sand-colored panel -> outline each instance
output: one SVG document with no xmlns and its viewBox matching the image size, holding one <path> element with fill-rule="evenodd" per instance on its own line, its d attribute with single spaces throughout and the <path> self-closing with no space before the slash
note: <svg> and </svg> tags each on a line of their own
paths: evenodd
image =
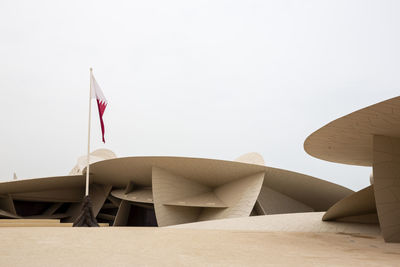
<svg viewBox="0 0 400 267">
<path fill-rule="evenodd" d="M 217 186 L 236 179 L 250 175 L 254 173 L 263 171 L 266 166 L 230 161 L 196 158 L 170 157 L 130 157 L 122 158 L 112 159 L 91 164 L 90 171 L 93 175 L 93 181 L 99 183 L 108 183 L 112 177 L 114 187 L 125 188 L 128 181 L 132 181 L 135 185 L 142 186 L 152 186 L 152 167 L 156 166 L 160 168 L 168 170 L 179 176 L 187 178 L 210 187 Z"/>
<path fill-rule="evenodd" d="M 119 199 L 134 202 L 149 203 L 153 203 L 153 196 L 152 189 L 150 188 L 140 188 L 138 189 L 134 189 L 128 193 L 125 193 L 127 189 L 118 189 L 111 191 L 111 195 Z"/>
<path fill-rule="evenodd" d="M 235 161 L 246 163 L 261 165 L 265 165 L 263 164 L 265 163 L 263 157 L 258 153 L 254 152 L 250 152 L 240 156 L 241 157 L 236 158 Z"/>
<path fill-rule="evenodd" d="M 61 176 L 41 178 L 15 180 L 6 182 L 0 182 L 0 194 L 11 194 L 18 193 L 31 192 L 51 190 L 57 190 L 61 188 L 70 188 L 83 187 L 84 189 L 85 183 L 85 177 L 81 175 L 74 175 L 70 176 Z"/>
<path fill-rule="evenodd" d="M 383 237 L 387 242 L 400 242 L 400 159 L 400 138 L 381 136 L 374 136 L 373 157 L 374 155 L 373 171 L 375 200 L 376 198 L 376 205 Z"/>
<path fill-rule="evenodd" d="M 264 173 L 262 172 L 233 181 L 220 186 L 214 189 L 214 194 L 226 204 L 229 208 L 221 209 L 217 209 L 205 208 L 202 212 L 198 220 L 200 221 L 207 220 L 212 220 L 226 218 L 246 217 L 250 215 L 250 213 L 254 206 L 261 189 L 263 183 Z"/>
<path fill-rule="evenodd" d="M 174 198 L 167 199 L 163 204 L 163 209 L 171 212 L 171 217 L 180 217 L 176 214 L 190 214 L 191 220 L 197 220 L 203 210 L 212 207 L 212 203 L 218 203 L 214 201 L 209 201 L 205 203 L 198 203 L 192 207 L 164 205 L 172 201 L 181 202 L 183 198 L 194 197 L 200 194 L 213 192 L 217 188 L 228 184 L 233 181 L 259 173 L 265 172 L 264 185 L 275 191 L 285 195 L 296 201 L 303 203 L 315 210 L 325 210 L 339 200 L 351 193 L 352 191 L 341 186 L 337 185 L 305 175 L 289 171 L 253 164 L 231 161 L 195 158 L 169 157 L 130 157 L 105 160 L 91 164 L 90 173 L 91 188 L 93 184 L 104 185 L 109 185 L 115 188 L 126 188 L 127 183 L 131 183 L 132 187 L 126 195 L 144 188 L 152 186 L 152 167 L 156 166 L 169 172 L 176 176 L 192 182 L 198 186 L 208 188 L 200 192 L 193 191 L 181 196 L 172 189 L 171 194 Z M 68 176 L 64 177 L 44 178 L 32 180 L 21 180 L 10 182 L 0 183 L 0 191 L 9 192 L 13 194 L 28 194 L 39 191 L 38 188 L 44 191 L 65 188 L 80 187 L 84 190 L 84 176 Z M 70 206 L 67 212 L 72 217 L 65 220 L 73 220 L 74 216 L 80 211 L 80 202 Z M 114 200 L 114 205 L 119 205 L 121 200 L 109 195 L 108 199 Z M 223 209 L 222 204 L 214 205 L 214 209 Z M 229 205 L 221 199 L 224 204 Z"/>
<path fill-rule="evenodd" d="M 251 213 L 250 216 L 256 216 L 263 215 L 267 215 L 267 213 L 263 208 L 260 203 L 259 200 L 257 200 Z"/>
<path fill-rule="evenodd" d="M 12 214 L 16 215 L 16 212 L 13 200 L 11 196 L 9 195 L 3 195 L 5 196 L 0 196 L 0 209 L 11 213 Z"/>
<path fill-rule="evenodd" d="M 305 151 L 312 156 L 328 161 L 354 165 L 367 166 L 372 166 L 373 162 L 372 148 L 373 144 L 373 135 L 379 135 L 396 137 L 400 137 L 400 97 L 396 97 L 391 99 L 372 105 L 335 120 L 329 123 L 313 133 L 305 140 L 304 147 Z"/>
<path fill-rule="evenodd" d="M 80 202 L 84 195 L 84 187 L 74 187 L 72 188 L 63 188 L 47 190 L 28 192 L 19 193 L 15 193 L 11 194 L 12 198 L 15 200 L 31 201 L 54 202 Z"/>
<path fill-rule="evenodd" d="M 122 200 L 120 204 L 114 221 L 113 226 L 125 226 L 127 223 L 129 217 L 130 207 L 131 207 L 128 201 Z"/>
<path fill-rule="evenodd" d="M 260 193 L 258 197 L 258 202 L 262 210 L 265 215 L 270 214 L 296 213 L 303 212 L 310 212 L 314 210 L 310 207 L 285 195 L 265 186 L 262 186 Z"/>
<path fill-rule="evenodd" d="M 302 203 L 316 211 L 325 211 L 337 202 L 347 196 L 353 193 L 353 191 L 347 188 L 325 181 L 306 175 L 290 171 L 273 168 L 266 168 L 266 172 L 263 185 L 275 191 L 285 195 L 292 199 Z"/>
<path fill-rule="evenodd" d="M 197 220 L 202 208 L 188 207 L 168 206 L 163 204 L 179 199 L 186 198 L 202 194 L 210 191 L 210 188 L 194 181 L 174 174 L 169 171 L 157 167 L 153 167 L 152 176 L 154 205 L 158 226 L 164 226 L 192 222 Z"/>
<path fill-rule="evenodd" d="M 90 187 L 89 195 L 91 199 L 93 207 L 92 209 L 93 211 L 93 215 L 95 216 L 98 214 L 106 200 L 111 191 L 112 187 L 113 186 L 107 185 L 92 184 Z"/>
<path fill-rule="evenodd" d="M 127 186 L 126 187 L 124 191 L 125 194 L 127 194 L 133 191 L 133 190 L 138 188 L 137 184 L 136 186 L 132 181 L 129 181 Z"/>
<path fill-rule="evenodd" d="M 325 221 L 338 220 L 342 218 L 376 213 L 376 207 L 375 202 L 374 189 L 373 184 L 357 192 L 352 194 L 345 198 L 341 200 L 334 205 L 324 214 L 323 219 Z M 359 219 L 363 219 L 360 216 Z"/>
<path fill-rule="evenodd" d="M 231 161 L 195 158 L 169 157 L 131 157 L 106 160 L 91 164 L 91 174 L 90 179 L 91 183 L 104 184 L 109 184 L 116 188 L 125 188 L 128 182 L 131 181 L 139 187 L 148 187 L 152 184 L 151 180 L 152 166 L 156 166 L 166 169 L 179 176 L 184 177 L 211 188 L 213 188 L 237 179 L 251 175 L 258 172 L 266 172 L 266 177 L 264 184 L 274 190 L 290 197 L 311 207 L 315 210 L 326 210 L 335 203 L 352 192 L 352 191 L 341 186 L 299 173 L 253 164 Z M 17 193 L 52 190 L 61 188 L 80 187 L 84 188 L 85 176 L 74 176 L 54 177 L 24 180 L 19 180 L 0 183 L 0 194 Z"/>
<path fill-rule="evenodd" d="M 0 218 L 12 218 L 16 219 L 17 218 L 21 218 L 20 216 L 16 215 L 13 213 L 3 210 L 0 209 Z"/>
<path fill-rule="evenodd" d="M 93 175 L 92 181 L 102 184 L 111 184 L 115 187 L 124 189 L 129 181 L 140 187 L 147 186 L 151 186 L 151 181 L 152 166 L 156 166 L 167 170 L 177 175 L 204 185 L 211 188 L 260 172 L 265 172 L 266 176 L 264 181 L 264 185 L 293 199 L 305 204 L 317 211 L 325 211 L 334 204 L 341 199 L 354 192 L 344 187 L 306 175 L 294 172 L 260 165 L 239 162 L 197 158 L 167 157 L 130 157 L 128 158 L 120 158 L 103 161 L 91 164 L 90 171 Z"/>
<path fill-rule="evenodd" d="M 220 199 L 217 196 L 214 192 L 208 192 L 198 195 L 184 198 L 171 201 L 164 203 L 164 205 L 179 206 L 196 207 L 200 207 L 221 208 L 227 208 L 228 206 Z"/>
</svg>

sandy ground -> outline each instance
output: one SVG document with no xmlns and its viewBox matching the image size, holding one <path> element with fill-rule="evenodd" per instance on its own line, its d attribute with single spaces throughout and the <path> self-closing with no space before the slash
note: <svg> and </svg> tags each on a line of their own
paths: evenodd
<svg viewBox="0 0 400 267">
<path fill-rule="evenodd" d="M 0 246 L 0 266 L 7 266 L 187 266 L 266 266 L 270 265 L 295 266 L 400 266 L 400 244 L 389 244 L 384 242 L 381 237 L 374 235 L 319 233 L 270 232 L 220 230 L 204 230 L 161 228 L 134 228 L 130 227 L 100 228 L 61 228 L 39 227 L 35 228 L 19 227 L 17 228 L 0 228 L 1 241 Z"/>
<path fill-rule="evenodd" d="M 308 212 L 306 213 L 297 213 L 257 216 L 215 220 L 199 222 L 169 226 L 169 228 L 192 229 L 226 230 L 252 231 L 285 232 L 308 232 L 355 233 L 365 235 L 380 235 L 380 229 L 378 225 L 372 224 L 347 223 L 339 222 L 326 222 L 321 220 L 325 212 Z"/>
</svg>

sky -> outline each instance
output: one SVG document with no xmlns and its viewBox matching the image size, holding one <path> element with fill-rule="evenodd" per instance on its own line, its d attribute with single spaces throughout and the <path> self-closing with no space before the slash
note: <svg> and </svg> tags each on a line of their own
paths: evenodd
<svg viewBox="0 0 400 267">
<path fill-rule="evenodd" d="M 258 152 L 263 156 L 266 165 L 307 174 L 357 190 L 368 186 L 371 168 L 331 163 L 311 157 L 303 149 L 304 140 L 313 132 L 333 120 L 356 110 L 399 95 L 400 89 L 400 1 L 376 0 L 316 1 L 233 1 L 118 1 L 36 1 L 0 0 L 0 180 L 11 180 L 15 171 L 19 179 L 65 175 L 75 166 L 78 157 L 86 153 L 89 82 L 89 68 L 93 67 L 95 76 L 108 100 L 108 106 L 105 112 L 106 144 L 102 143 L 99 123 L 94 104 L 92 126 L 92 149 L 109 148 L 119 156 L 185 156 L 232 160 L 247 152 Z"/>
</svg>

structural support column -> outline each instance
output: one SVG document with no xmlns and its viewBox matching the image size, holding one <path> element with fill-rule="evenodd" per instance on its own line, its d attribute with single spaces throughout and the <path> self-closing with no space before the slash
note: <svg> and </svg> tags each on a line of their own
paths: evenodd
<svg viewBox="0 0 400 267">
<path fill-rule="evenodd" d="M 373 136 L 373 166 L 374 190 L 377 210 L 382 234 L 386 242 L 400 242 L 400 138 L 389 137 L 385 136 Z"/>
</svg>

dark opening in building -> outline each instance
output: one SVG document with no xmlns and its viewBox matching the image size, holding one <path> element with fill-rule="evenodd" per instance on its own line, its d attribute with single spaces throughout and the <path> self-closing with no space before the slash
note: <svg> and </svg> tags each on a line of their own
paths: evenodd
<svg viewBox="0 0 400 267">
<path fill-rule="evenodd" d="M 153 205 L 149 206 L 145 205 L 140 205 L 140 206 L 133 204 L 131 204 L 129 216 L 127 222 L 127 226 L 158 226 Z"/>
</svg>

